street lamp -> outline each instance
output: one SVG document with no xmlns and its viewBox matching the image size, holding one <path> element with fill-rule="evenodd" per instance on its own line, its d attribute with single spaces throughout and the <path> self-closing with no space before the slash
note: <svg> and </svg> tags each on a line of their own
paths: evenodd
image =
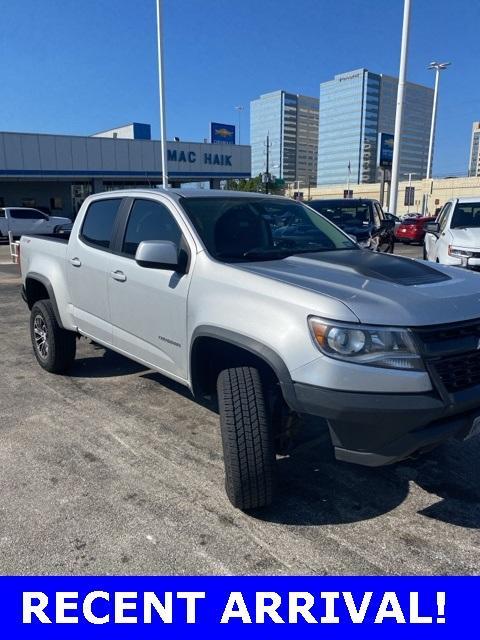
<svg viewBox="0 0 480 640">
<path fill-rule="evenodd" d="M 427 171 L 426 178 L 428 179 L 431 177 L 433 156 L 433 145 L 435 132 L 437 105 L 439 82 L 440 72 L 446 69 L 451 64 L 450 62 L 440 63 L 434 61 L 430 63 L 427 69 L 430 70 L 435 70 L 435 81 L 434 96 L 432 114 L 430 135 L 428 155 L 427 166 Z"/>
<path fill-rule="evenodd" d="M 166 119 L 164 93 L 164 76 L 162 24 L 162 13 L 161 0 L 157 0 L 156 4 L 157 16 L 157 42 L 158 64 L 159 97 L 160 117 L 160 139 L 161 149 L 162 171 L 162 185 L 164 189 L 168 188 L 167 152 L 166 127 Z"/>
<path fill-rule="evenodd" d="M 404 7 L 401 46 L 401 48 L 396 110 L 393 154 L 389 206 L 388 211 L 396 215 L 398 192 L 399 173 L 400 163 L 400 151 L 403 113 L 404 109 L 404 100 L 408 55 L 410 18 L 411 0 L 404 0 Z"/>
<path fill-rule="evenodd" d="M 235 106 L 235 109 L 238 113 L 238 143 L 240 146 L 241 142 L 241 115 L 244 109 L 245 108 L 241 105 L 237 105 L 239 106 Z"/>
</svg>

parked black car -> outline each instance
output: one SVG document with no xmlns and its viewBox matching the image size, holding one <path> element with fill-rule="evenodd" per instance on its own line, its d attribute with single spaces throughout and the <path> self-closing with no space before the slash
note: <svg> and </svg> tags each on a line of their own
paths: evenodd
<svg viewBox="0 0 480 640">
<path fill-rule="evenodd" d="M 395 221 L 386 214 L 378 201 L 371 199 L 343 199 L 327 200 L 319 199 L 307 202 L 308 205 L 323 215 L 351 236 L 355 236 L 359 245 L 372 250 L 390 253 L 394 252 L 395 237 L 394 233 Z"/>
</svg>

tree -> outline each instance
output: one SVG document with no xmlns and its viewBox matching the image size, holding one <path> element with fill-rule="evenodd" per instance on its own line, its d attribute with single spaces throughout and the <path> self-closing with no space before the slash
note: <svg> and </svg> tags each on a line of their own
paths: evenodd
<svg viewBox="0 0 480 640">
<path fill-rule="evenodd" d="M 262 179 L 262 174 L 259 175 L 251 178 L 245 179 L 244 178 L 227 180 L 227 184 L 226 188 L 229 190 L 251 192 L 266 193 L 265 185 L 266 186 Z M 284 194 L 284 189 L 280 186 L 276 186 L 275 183 L 269 183 L 269 192 L 275 194 Z"/>
</svg>

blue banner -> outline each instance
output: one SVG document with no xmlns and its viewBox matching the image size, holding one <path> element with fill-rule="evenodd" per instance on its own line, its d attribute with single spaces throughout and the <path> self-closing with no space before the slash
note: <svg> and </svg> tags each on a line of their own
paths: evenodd
<svg viewBox="0 0 480 640">
<path fill-rule="evenodd" d="M 393 134 L 383 133 L 379 133 L 379 166 L 381 167 L 388 168 L 392 166 L 393 158 L 394 136 Z"/>
<path fill-rule="evenodd" d="M 216 144 L 235 144 L 235 127 L 234 125 L 211 122 L 211 143 Z"/>
<path fill-rule="evenodd" d="M 354 635 L 359 638 L 451 638 L 453 632 L 471 631 L 477 627 L 477 605 L 480 592 L 480 578 L 442 577 L 348 577 L 0 577 L 0 608 L 2 636 L 6 638 L 139 638 L 156 637 L 177 639 L 192 636 L 206 638 L 229 637 L 268 638 L 337 638 Z"/>
</svg>

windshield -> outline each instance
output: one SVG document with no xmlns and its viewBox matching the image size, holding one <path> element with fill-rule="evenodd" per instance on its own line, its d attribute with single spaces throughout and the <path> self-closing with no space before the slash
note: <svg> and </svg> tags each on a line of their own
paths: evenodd
<svg viewBox="0 0 480 640">
<path fill-rule="evenodd" d="M 480 202 L 476 202 L 474 203 L 457 203 L 451 221 L 451 228 L 475 228 L 480 227 Z"/>
<path fill-rule="evenodd" d="M 333 203 L 317 201 L 310 204 L 314 209 L 326 217 L 335 224 L 346 230 L 363 228 L 369 226 L 371 222 L 370 203 Z"/>
<path fill-rule="evenodd" d="M 248 197 L 229 197 L 202 197 L 182 198 L 182 205 L 210 254 L 218 260 L 230 262 L 281 259 L 294 254 L 323 251 L 354 249 L 359 248 L 337 228 L 319 215 L 299 202 L 255 196 Z"/>
</svg>

